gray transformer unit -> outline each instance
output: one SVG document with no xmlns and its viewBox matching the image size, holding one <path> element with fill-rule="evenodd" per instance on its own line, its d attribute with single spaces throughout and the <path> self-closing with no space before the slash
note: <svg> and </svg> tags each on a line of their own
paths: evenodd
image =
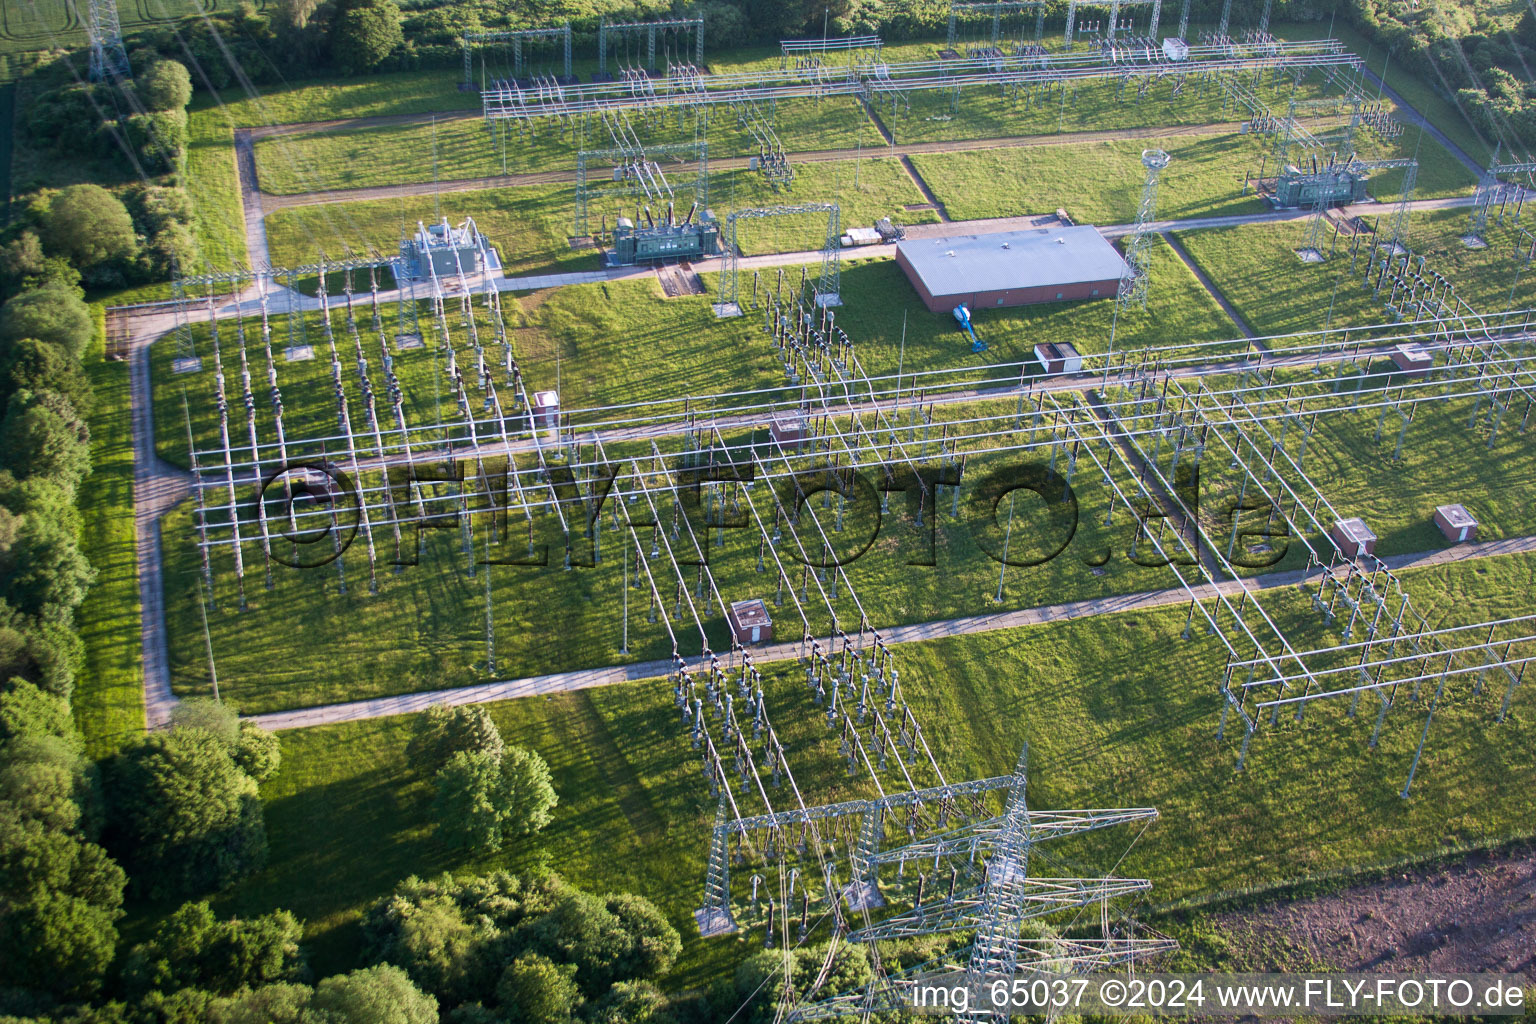
<svg viewBox="0 0 1536 1024">
<path fill-rule="evenodd" d="M 1353 166 L 1341 164 L 1337 168 L 1310 173 L 1288 164 L 1276 179 L 1273 196 L 1274 206 L 1281 208 L 1290 208 L 1357 203 L 1368 199 L 1369 172 Z"/>
<path fill-rule="evenodd" d="M 419 223 L 417 232 L 401 243 L 401 254 L 408 275 L 415 278 L 456 277 L 461 273 L 476 274 L 488 269 L 486 263 L 495 261 L 489 242 L 478 230 L 472 217 L 455 227 L 445 218 L 440 222 L 427 225 Z"/>
<path fill-rule="evenodd" d="M 679 222 L 669 215 L 666 221 L 639 225 L 627 217 L 618 217 L 612 235 L 612 247 L 608 255 L 609 265 L 622 265 L 671 260 L 685 260 L 720 255 L 719 224 L 714 214 L 708 210 L 693 210 Z"/>
</svg>

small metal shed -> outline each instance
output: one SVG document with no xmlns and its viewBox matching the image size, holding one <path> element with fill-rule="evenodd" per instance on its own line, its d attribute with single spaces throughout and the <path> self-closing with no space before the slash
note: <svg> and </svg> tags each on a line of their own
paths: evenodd
<svg viewBox="0 0 1536 1024">
<path fill-rule="evenodd" d="M 537 392 L 532 397 L 534 423 L 537 428 L 557 429 L 559 424 L 560 410 L 560 400 L 557 392 L 550 390 Z"/>
<path fill-rule="evenodd" d="M 1082 357 L 1072 344 L 1063 342 L 1035 344 L 1034 354 L 1044 373 L 1049 374 L 1074 373 L 1082 371 Z"/>
</svg>

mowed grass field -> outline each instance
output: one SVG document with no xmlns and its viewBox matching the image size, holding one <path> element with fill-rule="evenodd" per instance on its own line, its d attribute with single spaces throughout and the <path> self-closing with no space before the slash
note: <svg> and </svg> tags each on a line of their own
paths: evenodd
<svg viewBox="0 0 1536 1024">
<path fill-rule="evenodd" d="M 1156 215 L 1163 220 L 1259 213 L 1270 208 L 1249 184 L 1272 153 L 1272 139 L 1231 133 L 1202 136 L 1172 136 L 1164 139 L 1116 140 L 1060 145 L 1042 144 L 1027 147 L 911 156 L 912 162 L 952 218 L 959 220 L 1053 212 L 1063 205 L 1074 218 L 1088 223 L 1119 224 L 1134 222 L 1146 173 L 1140 157 L 1145 149 L 1161 148 L 1173 158 L 1160 177 Z M 1365 138 L 1357 150 L 1363 158 L 1395 158 L 1417 154 L 1421 164 L 1414 196 L 1428 198 L 1469 193 L 1476 184 L 1471 174 L 1431 139 L 1418 146 L 1416 128 L 1390 143 Z M 1401 195 L 1402 171 L 1391 171 L 1372 178 L 1371 194 L 1387 203 Z"/>
<path fill-rule="evenodd" d="M 258 176 L 264 191 L 280 194 L 403 183 L 575 170 L 579 150 L 604 150 L 617 145 L 609 125 L 592 118 L 561 129 L 542 123 L 521 127 L 494 128 L 474 114 L 436 120 L 421 117 L 407 123 L 373 125 L 268 136 L 256 141 Z M 865 144 L 878 145 L 878 137 L 859 106 L 849 97 L 820 100 L 788 100 L 758 108 L 788 151 L 855 148 L 862 126 Z M 705 117 L 679 112 L 626 111 L 621 118 L 647 146 L 691 145 L 702 130 L 707 133 L 709 155 L 714 158 L 756 155 L 759 147 L 743 124 L 746 115 L 732 107 L 720 107 Z"/>
<path fill-rule="evenodd" d="M 1320 264 L 1301 264 L 1295 254 L 1306 238 L 1305 221 L 1175 233 L 1180 241 L 1244 319 L 1261 335 L 1275 335 L 1331 327 L 1385 330 L 1389 318 L 1382 307 L 1391 287 L 1378 299 L 1362 281 L 1365 260 L 1361 258 L 1351 274 L 1347 236 L 1341 239 L 1334 257 Z M 1516 280 L 1517 260 L 1513 258 L 1514 231 L 1494 231 L 1487 249 L 1468 249 L 1459 239 L 1467 231 L 1468 211 L 1455 209 L 1411 214 L 1408 246 L 1453 283 L 1457 293 L 1478 312 L 1489 315 L 1536 304 L 1536 275 L 1522 272 Z M 1371 218 L 1385 233 L 1392 208 L 1383 204 L 1379 218 Z M 1332 229 L 1325 236 L 1325 246 L 1332 247 Z"/>
<path fill-rule="evenodd" d="M 83 13 L 67 0 L 0 0 L 0 54 L 16 54 L 65 47 L 84 47 L 88 40 Z M 139 30 L 166 25 L 205 13 L 230 13 L 236 6 L 229 0 L 133 0 L 118 6 L 119 23 L 126 36 Z M 253 5 L 257 11 L 266 11 L 267 0 L 257 0 Z"/>
<path fill-rule="evenodd" d="M 97 758 L 109 756 L 145 729 L 140 642 L 140 610 L 132 497 L 133 459 L 128 364 L 105 359 L 99 335 L 85 361 L 97 404 L 90 418 L 92 471 L 80 488 L 81 550 L 96 573 L 96 580 L 76 614 L 76 626 L 85 646 L 85 660 L 71 703 L 90 756 Z"/>
<path fill-rule="evenodd" d="M 1493 722 L 1502 691 L 1456 687 L 1438 709 L 1411 800 L 1398 795 L 1422 727 L 1425 703 L 1401 697 L 1374 752 L 1366 748 L 1371 718 L 1348 719 L 1343 706 L 1314 707 L 1300 724 L 1288 716 L 1253 739 L 1246 771 L 1235 771 L 1238 736 L 1216 742 L 1222 648 L 1209 635 L 1181 641 L 1183 610 L 1113 615 L 897 648 L 904 690 L 949 779 L 1005 773 L 1029 741 L 1032 807 L 1157 806 L 1161 818 L 1132 843 L 1135 832 L 1108 836 L 1092 862 L 1103 872 L 1131 845 L 1116 874 L 1152 879 L 1154 904 L 1271 884 L 1524 834 L 1536 731 L 1529 695 L 1522 693 L 1506 723 Z M 409 873 L 546 865 L 595 890 L 631 889 L 658 901 L 686 940 L 672 986 L 702 985 L 760 946 L 760 934 L 700 941 L 690 917 L 701 898 L 711 803 L 671 701 L 670 685 L 658 680 L 489 705 L 508 742 L 536 747 L 550 763 L 561 802 L 549 829 L 498 857 L 465 861 L 432 837 L 429 784 L 405 759 L 409 716 L 283 733 L 283 769 L 263 790 L 272 852 L 267 869 L 220 898 L 219 910 L 250 915 L 283 905 L 306 919 L 318 974 L 355 964 L 359 911 Z M 1406 573 L 1434 622 L 1491 617 L 1520 610 L 1536 576 L 1529 558 L 1508 557 Z M 769 704 L 809 803 L 847 797 L 846 775 L 828 749 L 835 743 L 794 666 L 768 672 Z M 1286 613 L 1310 618 L 1311 608 L 1293 598 Z M 738 897 L 748 889 L 744 871 L 735 879 Z"/>
<path fill-rule="evenodd" d="M 296 206 L 276 210 L 265 217 L 269 250 L 274 266 L 293 266 L 314 262 L 322 250 L 333 256 L 349 251 L 393 253 L 403 235 L 413 234 L 419 222 L 446 217 L 456 224 L 469 215 L 497 249 L 507 276 L 598 269 L 601 258 L 592 248 L 572 249 L 568 241 L 575 231 L 574 183 L 548 186 L 527 186 Z M 897 161 L 877 156 L 859 160 L 801 164 L 791 191 L 775 191 L 759 173 L 743 170 L 714 173 L 708 180 L 708 203 L 722 220 L 729 210 L 742 207 L 767 207 L 811 199 L 840 205 L 840 230 L 889 217 L 898 224 L 935 223 L 939 216 L 931 210 L 909 211 L 904 207 L 925 204 L 920 190 Z M 825 242 L 827 219 L 822 213 L 740 222 L 737 243 L 745 254 L 819 250 Z M 619 215 L 635 218 L 638 199 L 632 195 L 610 195 L 589 201 L 588 232 L 612 231 Z M 679 219 L 685 216 L 695 195 L 697 178 L 686 168 L 668 168 Z"/>
</svg>

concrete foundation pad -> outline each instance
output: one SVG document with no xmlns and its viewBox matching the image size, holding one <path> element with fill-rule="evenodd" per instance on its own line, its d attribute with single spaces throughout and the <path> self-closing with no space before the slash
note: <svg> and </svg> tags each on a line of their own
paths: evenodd
<svg viewBox="0 0 1536 1024">
<path fill-rule="evenodd" d="M 737 927 L 731 915 L 726 911 L 707 907 L 695 910 L 694 915 L 699 930 L 700 936 L 706 938 L 735 932 Z"/>
<path fill-rule="evenodd" d="M 874 884 L 865 882 L 855 882 L 843 887 L 842 895 L 849 909 L 856 912 L 885 906 L 883 898 Z"/>
<path fill-rule="evenodd" d="M 174 359 L 172 365 L 173 373 L 179 374 L 200 372 L 202 365 L 202 360 L 198 357 L 185 357 Z"/>
</svg>

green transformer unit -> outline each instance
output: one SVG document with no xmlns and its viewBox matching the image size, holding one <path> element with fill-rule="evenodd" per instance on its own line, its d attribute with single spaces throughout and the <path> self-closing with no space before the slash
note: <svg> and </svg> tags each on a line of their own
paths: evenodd
<svg viewBox="0 0 1536 1024">
<path fill-rule="evenodd" d="M 1367 200 L 1368 175 L 1363 171 L 1341 167 L 1310 174 L 1288 164 L 1276 180 L 1273 196 L 1274 206 L 1281 208 L 1312 207 L 1321 203 L 1325 205 L 1348 204 Z"/>
<path fill-rule="evenodd" d="M 697 211 L 696 219 L 693 210 L 683 221 L 637 225 L 627 217 L 618 217 L 613 233 L 613 244 L 608 256 L 608 264 L 617 266 L 659 261 L 684 260 L 720 255 L 719 224 L 711 211 Z"/>
</svg>

